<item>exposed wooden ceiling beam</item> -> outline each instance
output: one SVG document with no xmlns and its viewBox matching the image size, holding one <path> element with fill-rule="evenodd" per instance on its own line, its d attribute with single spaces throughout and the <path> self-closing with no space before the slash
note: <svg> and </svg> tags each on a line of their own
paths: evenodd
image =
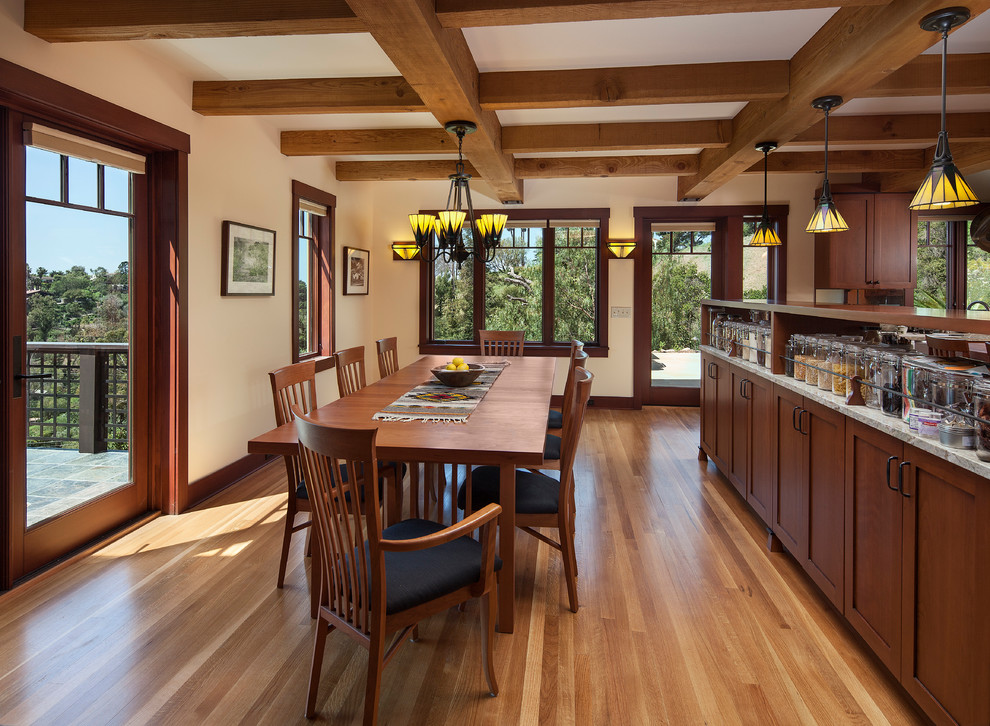
<svg viewBox="0 0 990 726">
<path fill-rule="evenodd" d="M 531 158 L 515 159 L 515 174 L 522 179 L 549 178 L 623 177 L 640 176 L 682 176 L 697 173 L 697 155 L 639 155 L 635 156 L 545 158 Z"/>
<path fill-rule="evenodd" d="M 788 93 L 788 61 L 757 61 L 636 67 L 533 71 L 489 72 L 481 75 L 480 96 L 482 108 L 495 110 L 532 108 L 554 108 L 635 105 L 673 103 L 744 101 L 781 98 Z"/>
<path fill-rule="evenodd" d="M 940 114 L 935 114 L 895 115 L 831 116 L 829 122 L 829 143 L 862 143 L 866 144 L 907 143 L 934 143 L 940 129 Z M 966 141 L 990 140 L 990 113 L 960 113 L 947 115 L 947 127 L 951 138 Z M 824 140 L 824 122 L 820 121 L 811 127 L 795 136 L 787 145 L 821 145 Z"/>
<path fill-rule="evenodd" d="M 443 129 L 428 129 L 411 128 L 407 129 L 317 130 L 281 131 L 281 152 L 286 156 L 396 154 L 457 153 L 456 137 Z"/>
<path fill-rule="evenodd" d="M 917 190 L 929 168 L 934 154 L 934 148 L 925 151 L 925 163 L 921 169 L 913 171 L 863 174 L 863 183 L 879 185 L 880 191 L 887 192 L 913 192 Z M 966 175 L 990 170 L 990 142 L 950 144 L 956 166 Z"/>
<path fill-rule="evenodd" d="M 725 147 L 731 136 L 731 120 L 694 121 L 582 124 L 527 125 L 503 127 L 502 140 L 503 150 L 510 153 L 541 153 L 567 151 L 579 151 L 632 150 Z"/>
<path fill-rule="evenodd" d="M 474 121 L 479 129 L 465 140 L 465 153 L 478 172 L 492 188 L 499 201 L 523 201 L 522 183 L 514 177 L 511 157 L 503 152 L 501 146 L 501 125 L 494 111 L 482 109 L 478 101 L 479 72 L 462 31 L 442 28 L 435 14 L 432 0 L 391 0 L 387 4 L 377 0 L 349 0 L 350 7 L 363 22 L 378 44 L 441 124 L 456 120 Z"/>
<path fill-rule="evenodd" d="M 75 0 L 24 0 L 24 30 L 50 42 L 135 40 L 142 39 L 314 34 L 360 32 L 365 28 L 344 0 L 239 0 L 235 2 L 214 2 L 190 0 L 167 2 L 160 0 L 101 0 L 97 2 L 79 2 Z"/>
<path fill-rule="evenodd" d="M 918 21 L 928 13 L 941 9 L 945 0 L 893 0 L 890 4 L 879 7 L 840 8 L 791 59 L 789 94 L 779 101 L 750 103 L 734 119 L 732 141 L 727 149 L 704 149 L 701 155 L 701 170 L 697 176 L 678 178 L 678 199 L 701 199 L 761 159 L 754 145 L 764 138 L 786 143 L 819 120 L 822 113 L 810 106 L 812 99 L 825 94 L 837 94 L 853 99 L 920 54 L 938 40 L 937 35 L 920 29 Z M 990 8 L 990 0 L 973 0 L 969 6 L 975 16 Z"/>
<path fill-rule="evenodd" d="M 860 93 L 858 97 L 899 97 L 933 95 L 939 95 L 941 91 L 941 57 L 937 55 L 921 55 L 894 72 L 887 78 Z M 990 54 L 956 54 L 948 56 L 946 72 L 947 77 L 946 86 L 948 95 L 984 94 L 990 91 Z"/>
<path fill-rule="evenodd" d="M 830 172 L 880 172 L 924 169 L 926 162 L 925 149 L 915 150 L 852 150 L 830 151 L 828 162 Z M 822 171 L 824 164 L 824 152 L 781 152 L 769 155 L 767 166 L 769 173 L 813 173 Z M 747 169 L 749 173 L 763 173 L 763 162 L 761 160 Z"/>
<path fill-rule="evenodd" d="M 337 181 L 406 181 L 447 180 L 454 169 L 452 160 L 422 160 L 418 161 L 364 161 L 336 162 L 335 167 Z M 478 171 L 469 163 L 465 163 L 465 171 L 475 177 L 480 177 Z"/>
<path fill-rule="evenodd" d="M 196 81 L 193 85 L 192 109 L 206 116 L 342 113 L 399 112 L 426 111 L 426 106 L 404 78 L 396 76 L 390 77 L 229 81 Z"/>
<path fill-rule="evenodd" d="M 585 0 L 436 0 L 436 8 L 441 24 L 448 28 L 527 24 L 692 15 L 722 13 L 757 12 L 835 7 L 835 0 L 722 0 L 717 3 L 688 3 L 681 0 L 625 0 L 621 2 L 589 2 Z M 842 5 L 880 5 L 890 0 L 843 0 Z"/>
</svg>

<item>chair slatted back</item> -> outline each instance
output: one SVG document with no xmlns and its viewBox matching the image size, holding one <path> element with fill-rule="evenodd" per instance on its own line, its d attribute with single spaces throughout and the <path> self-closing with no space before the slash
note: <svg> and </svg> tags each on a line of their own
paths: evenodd
<svg viewBox="0 0 990 726">
<path fill-rule="evenodd" d="M 963 339 L 954 339 L 937 336 L 926 335 L 926 343 L 928 347 L 930 355 L 949 358 L 954 357 L 971 357 L 973 354 L 970 347 L 970 341 Z M 980 341 L 977 345 L 982 348 L 986 344 Z"/>
<path fill-rule="evenodd" d="M 520 356 L 524 355 L 525 331 L 478 330 L 482 356 Z"/>
<path fill-rule="evenodd" d="M 397 353 L 397 337 L 382 338 L 376 342 L 380 377 L 384 378 L 397 371 L 399 367 Z"/>
<path fill-rule="evenodd" d="M 315 361 L 309 360 L 280 368 L 269 373 L 273 396 L 276 424 L 280 426 L 294 419 L 293 406 L 307 414 L 317 408 L 315 376 L 316 370 Z M 290 490 L 294 492 L 299 482 L 304 481 L 300 468 L 298 457 L 293 456 L 286 459 Z"/>
<path fill-rule="evenodd" d="M 584 367 L 575 367 L 573 393 L 569 401 L 565 399 L 563 410 L 563 428 L 561 446 L 560 479 L 560 501 L 566 503 L 572 502 L 573 482 L 573 466 L 587 408 L 594 375 Z"/>
<path fill-rule="evenodd" d="M 334 354 L 339 396 L 343 398 L 366 386 L 364 346 L 358 346 L 338 351 Z"/>
<path fill-rule="evenodd" d="M 376 446 L 377 426 L 352 429 L 321 425 L 300 412 L 296 421 L 302 467 L 309 488 L 316 532 L 315 547 L 321 559 L 324 592 L 328 607 L 338 619 L 365 635 L 371 633 L 372 624 L 384 617 L 384 557 L 380 547 L 382 523 L 377 483 L 378 473 Z M 348 477 L 342 476 L 345 464 Z"/>
</svg>

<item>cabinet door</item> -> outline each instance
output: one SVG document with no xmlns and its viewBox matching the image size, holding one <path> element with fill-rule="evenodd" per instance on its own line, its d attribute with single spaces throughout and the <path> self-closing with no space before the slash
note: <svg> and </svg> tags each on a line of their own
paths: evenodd
<svg viewBox="0 0 990 726">
<path fill-rule="evenodd" d="M 837 209 L 849 225 L 848 231 L 815 235 L 816 255 L 815 267 L 816 273 L 815 285 L 819 288 L 834 288 L 857 289 L 867 287 L 868 280 L 874 280 L 871 276 L 873 263 L 871 248 L 873 240 L 873 230 L 871 201 L 874 194 L 838 194 L 834 196 Z"/>
<path fill-rule="evenodd" d="M 717 380 L 713 371 L 714 359 L 710 356 L 703 352 L 701 356 L 701 392 L 700 396 L 701 404 L 700 416 L 701 420 L 701 440 L 702 448 L 708 456 L 714 458 L 715 454 L 716 423 L 717 409 Z"/>
<path fill-rule="evenodd" d="M 916 262 L 917 228 L 912 222 L 914 216 L 907 207 L 913 197 L 909 194 L 876 194 L 873 203 L 873 256 L 872 275 L 870 279 L 878 281 L 881 287 L 900 288 L 912 288 L 916 286 Z"/>
<path fill-rule="evenodd" d="M 903 651 L 901 680 L 906 689 L 936 723 L 990 724 L 990 624 L 987 619 L 990 604 L 990 487 L 986 480 L 910 446 L 905 446 L 904 489 L 904 543 Z"/>
<path fill-rule="evenodd" d="M 731 385 L 729 393 L 731 397 L 731 424 L 730 428 L 731 444 L 728 461 L 728 478 L 741 496 L 746 497 L 749 479 L 749 464 L 751 443 L 750 438 L 750 403 L 748 391 L 751 387 L 751 382 L 743 370 L 730 366 L 728 379 Z"/>
<path fill-rule="evenodd" d="M 731 455 L 732 411 L 732 405 L 731 366 L 723 360 L 713 359 L 713 371 L 715 375 L 715 399 L 716 405 L 715 428 L 715 445 L 714 449 L 716 462 L 722 472 L 727 472 Z"/>
<path fill-rule="evenodd" d="M 750 433 L 749 440 L 750 448 L 748 484 L 746 494 L 747 500 L 759 517 L 769 526 L 771 521 L 775 447 L 775 424 L 773 392 L 772 384 L 762 379 L 753 379 L 748 387 L 750 410 Z"/>
<path fill-rule="evenodd" d="M 901 653 L 902 516 L 902 496 L 896 487 L 898 465 L 902 461 L 903 445 L 898 440 L 850 419 L 847 423 L 845 477 L 846 483 L 845 602 L 844 615 L 894 675 L 899 678 Z"/>
<path fill-rule="evenodd" d="M 844 449 L 845 415 L 805 398 L 804 406 L 808 413 L 808 462 L 806 492 L 808 515 L 807 540 L 807 558 L 802 565 L 823 592 L 841 612 L 843 606 L 844 540 Z"/>
<path fill-rule="evenodd" d="M 800 430 L 800 413 L 803 409 L 803 397 L 774 385 L 775 431 L 778 442 L 772 515 L 772 530 L 785 547 L 799 562 L 803 562 L 806 552 L 807 505 L 804 497 L 807 453 L 806 437 Z"/>
</svg>

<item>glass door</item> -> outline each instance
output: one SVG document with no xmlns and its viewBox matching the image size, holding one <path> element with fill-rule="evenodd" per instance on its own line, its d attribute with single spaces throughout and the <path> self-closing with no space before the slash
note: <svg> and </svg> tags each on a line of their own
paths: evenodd
<svg viewBox="0 0 990 726">
<path fill-rule="evenodd" d="M 644 403 L 666 405 L 698 405 L 700 385 L 701 300 L 711 297 L 713 235 L 715 231 L 715 222 L 700 221 L 671 224 L 657 223 L 651 224 L 650 333 L 651 337 L 649 350 L 650 384 Z"/>
<path fill-rule="evenodd" d="M 135 327 L 135 264 L 147 255 L 139 218 L 145 193 L 144 175 L 69 154 L 25 144 L 23 151 L 23 235 L 10 246 L 11 270 L 22 269 L 23 308 L 11 311 L 13 378 L 10 430 L 21 442 L 11 454 L 13 549 L 13 574 L 16 579 L 97 538 L 148 509 L 146 462 L 146 388 L 137 372 L 147 370 L 134 343 L 147 340 L 148 331 Z"/>
</svg>

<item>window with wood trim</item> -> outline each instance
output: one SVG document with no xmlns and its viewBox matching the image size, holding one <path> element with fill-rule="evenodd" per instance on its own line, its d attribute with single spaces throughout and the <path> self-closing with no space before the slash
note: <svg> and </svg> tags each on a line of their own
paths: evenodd
<svg viewBox="0 0 990 726">
<path fill-rule="evenodd" d="M 917 227 L 917 285 L 909 299 L 915 307 L 962 310 L 974 303 L 985 302 L 990 304 L 990 253 L 979 248 L 973 241 L 970 234 L 972 219 L 985 205 L 940 213 L 926 212 L 919 216 Z M 976 309 L 982 309 L 982 305 L 977 304 Z"/>
<path fill-rule="evenodd" d="M 523 210 L 511 213 L 494 259 L 483 265 L 472 259 L 462 264 L 423 261 L 421 348 L 427 353 L 429 349 L 474 348 L 477 329 L 525 330 L 528 352 L 557 352 L 574 338 L 584 341 L 590 350 L 606 346 L 605 316 L 602 309 L 605 258 L 601 249 L 607 230 L 608 210 Z M 470 230 L 463 232 L 470 247 Z"/>
<path fill-rule="evenodd" d="M 292 181 L 293 224 L 292 283 L 292 361 L 296 362 L 314 357 L 331 355 L 333 348 L 333 240 L 335 196 L 297 181 Z"/>
</svg>

